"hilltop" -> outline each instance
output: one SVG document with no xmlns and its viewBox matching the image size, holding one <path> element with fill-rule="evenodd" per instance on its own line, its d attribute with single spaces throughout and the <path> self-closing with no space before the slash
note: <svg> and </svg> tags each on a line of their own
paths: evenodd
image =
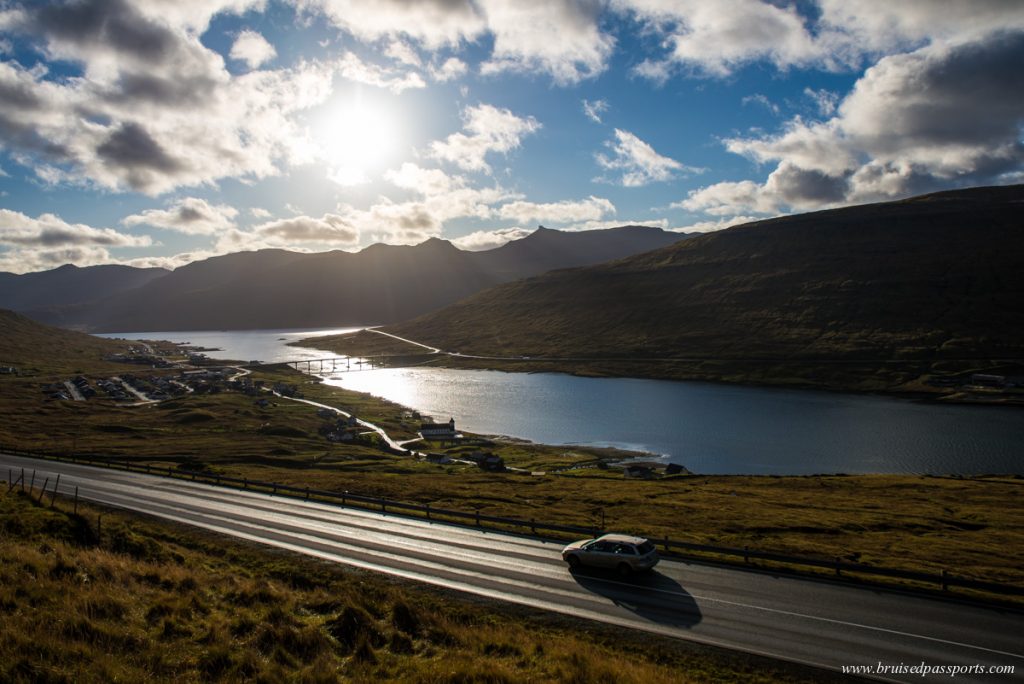
<svg viewBox="0 0 1024 684">
<path fill-rule="evenodd" d="M 493 288 L 444 309 L 385 330 L 395 334 L 464 354 L 605 359 L 596 372 L 807 384 L 838 388 L 883 389 L 912 382 L 931 371 L 966 369 L 1024 356 L 1024 185 L 937 193 L 895 202 L 864 205 L 755 222 L 696 237 L 657 250 L 598 266 L 558 271 Z"/>
</svg>

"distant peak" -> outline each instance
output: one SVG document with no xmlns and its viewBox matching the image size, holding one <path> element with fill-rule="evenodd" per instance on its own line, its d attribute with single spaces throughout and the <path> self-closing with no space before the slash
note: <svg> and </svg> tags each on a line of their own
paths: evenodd
<svg viewBox="0 0 1024 684">
<path fill-rule="evenodd" d="M 454 248 L 454 245 L 448 241 L 434 236 L 415 246 L 422 248 L 424 247 L 431 248 Z"/>
</svg>

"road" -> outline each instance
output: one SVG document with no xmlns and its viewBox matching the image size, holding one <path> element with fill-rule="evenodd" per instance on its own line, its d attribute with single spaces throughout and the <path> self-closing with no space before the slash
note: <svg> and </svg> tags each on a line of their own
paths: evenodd
<svg viewBox="0 0 1024 684">
<path fill-rule="evenodd" d="M 83 498 L 370 570 L 601 622 L 837 670 L 844 665 L 911 665 L 1014 666 L 1014 675 L 945 675 L 946 682 L 1024 682 L 1024 613 L 927 598 L 906 594 L 690 563 L 663 561 L 652 574 L 627 580 L 593 572 L 571 574 L 559 558 L 560 544 L 515 536 L 233 490 L 127 472 L 0 455 L 0 473 L 36 470 L 36 483 L 61 473 L 60 492 L 72 493 L 77 485 Z M 882 677 L 887 681 L 923 681 L 920 673 Z"/>
</svg>

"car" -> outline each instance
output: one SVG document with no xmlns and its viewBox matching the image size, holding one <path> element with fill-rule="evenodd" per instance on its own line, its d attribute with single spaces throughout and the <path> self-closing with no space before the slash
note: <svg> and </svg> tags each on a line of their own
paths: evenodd
<svg viewBox="0 0 1024 684">
<path fill-rule="evenodd" d="M 576 570 L 584 566 L 598 568 L 612 569 L 622 576 L 629 576 L 635 572 L 650 571 L 660 560 L 654 544 L 645 538 L 613 533 L 604 535 L 595 539 L 580 540 L 567 545 L 562 552 L 562 559 L 568 563 L 571 570 Z"/>
</svg>

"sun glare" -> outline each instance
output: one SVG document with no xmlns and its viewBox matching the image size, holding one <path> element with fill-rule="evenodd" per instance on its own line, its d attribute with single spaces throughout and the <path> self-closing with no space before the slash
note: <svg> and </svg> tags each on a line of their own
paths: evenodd
<svg viewBox="0 0 1024 684">
<path fill-rule="evenodd" d="M 393 157 L 397 150 L 399 130 L 395 117 L 387 108 L 360 98 L 341 102 L 326 110 L 315 123 L 313 132 L 319 147 L 318 153 L 328 165 L 328 178 L 342 185 L 356 185 L 371 182 L 370 173 L 383 168 Z"/>
</svg>

